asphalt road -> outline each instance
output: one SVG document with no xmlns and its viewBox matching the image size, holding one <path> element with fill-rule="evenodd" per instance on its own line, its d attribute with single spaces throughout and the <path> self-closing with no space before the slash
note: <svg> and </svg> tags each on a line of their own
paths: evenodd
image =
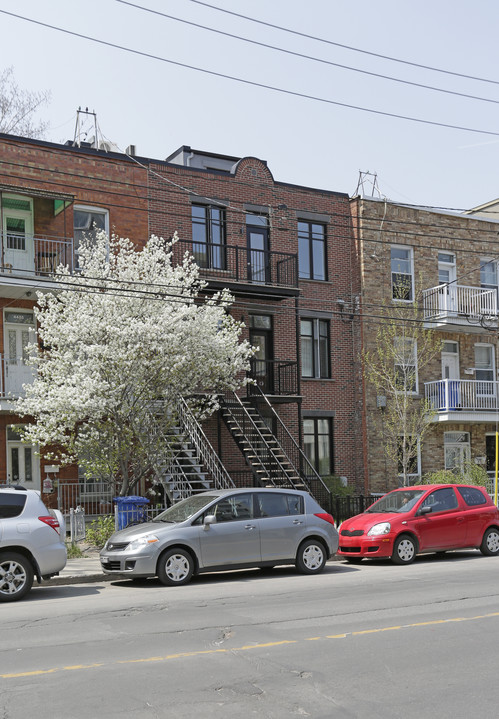
<svg viewBox="0 0 499 719">
<path fill-rule="evenodd" d="M 156 580 L 128 581 L 35 588 L 24 601 L 0 605 L 0 719 L 62 719 L 167 718 L 217 717 L 221 719 L 242 717 L 338 719 L 462 719 L 497 716 L 499 703 L 499 559 L 482 557 L 478 552 L 460 552 L 441 557 L 420 557 L 411 567 L 395 566 L 387 562 L 355 566 L 333 561 L 319 577 L 303 577 L 290 568 L 202 576 L 183 588 L 163 588 Z"/>
</svg>

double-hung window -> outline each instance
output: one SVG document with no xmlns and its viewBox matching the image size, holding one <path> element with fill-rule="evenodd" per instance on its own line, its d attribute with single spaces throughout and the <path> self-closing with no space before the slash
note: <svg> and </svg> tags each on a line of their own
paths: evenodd
<svg viewBox="0 0 499 719">
<path fill-rule="evenodd" d="M 312 465 L 321 476 L 326 476 L 330 475 L 334 472 L 333 437 L 332 418 L 303 418 L 303 425 L 304 452 Z"/>
<path fill-rule="evenodd" d="M 397 439 L 398 475 L 403 477 L 404 473 L 404 466 L 405 464 L 406 476 L 414 478 L 421 475 L 421 461 L 420 444 L 419 439 L 414 442 L 411 437 L 406 437 L 404 442 L 404 437 L 400 435 Z M 405 458 L 404 455 L 404 443 L 405 445 Z"/>
<path fill-rule="evenodd" d="M 192 205 L 191 211 L 192 221 L 193 254 L 198 265 L 203 268 L 226 270 L 226 240 L 225 211 L 218 206 L 204 205 Z"/>
<path fill-rule="evenodd" d="M 394 337 L 394 357 L 396 390 L 400 392 L 407 392 L 413 394 L 418 393 L 417 349 L 417 345 L 415 339 L 406 337 Z"/>
<path fill-rule="evenodd" d="M 330 378 L 330 344 L 329 321 L 318 319 L 301 319 L 301 357 L 302 377 L 317 378 Z"/>
<path fill-rule="evenodd" d="M 414 279 L 413 252 L 412 248 L 403 246 L 391 246 L 391 268 L 392 290 L 392 297 L 396 300 L 413 301 L 414 297 Z"/>
<path fill-rule="evenodd" d="M 299 277 L 303 279 L 326 280 L 326 229 L 324 225 L 312 222 L 298 221 L 298 228 L 299 268 Z"/>
<path fill-rule="evenodd" d="M 77 268 L 80 264 L 78 258 L 80 245 L 84 239 L 91 246 L 95 241 L 98 233 L 104 232 L 109 236 L 109 218 L 107 210 L 100 209 L 95 207 L 75 206 L 74 211 L 74 240 Z"/>
</svg>

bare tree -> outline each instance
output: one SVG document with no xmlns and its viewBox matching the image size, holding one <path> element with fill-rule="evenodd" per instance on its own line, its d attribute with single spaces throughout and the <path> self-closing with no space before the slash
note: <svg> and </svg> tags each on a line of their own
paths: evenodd
<svg viewBox="0 0 499 719">
<path fill-rule="evenodd" d="M 29 91 L 20 88 L 15 80 L 12 66 L 3 70 L 0 74 L 0 132 L 26 137 L 41 138 L 45 136 L 48 128 L 48 123 L 36 119 L 35 115 L 39 108 L 47 104 L 50 99 L 50 91 Z"/>
<path fill-rule="evenodd" d="M 367 382 L 374 387 L 377 396 L 386 398 L 386 406 L 378 411 L 383 414 L 383 440 L 385 453 L 398 467 L 404 486 L 409 485 L 409 475 L 417 473 L 417 461 L 419 445 L 431 426 L 431 421 L 436 411 L 432 403 L 421 394 L 419 375 L 441 350 L 441 340 L 435 332 L 423 326 L 418 296 L 413 302 L 397 301 L 383 307 L 383 315 L 378 328 L 374 347 L 365 348 L 362 354 L 364 373 Z"/>
</svg>

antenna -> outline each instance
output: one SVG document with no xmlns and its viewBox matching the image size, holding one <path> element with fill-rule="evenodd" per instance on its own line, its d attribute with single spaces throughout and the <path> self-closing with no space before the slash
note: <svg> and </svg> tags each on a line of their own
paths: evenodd
<svg viewBox="0 0 499 719">
<path fill-rule="evenodd" d="M 84 130 L 82 126 L 82 116 L 93 118 L 94 138 L 93 143 L 95 147 L 99 147 L 98 138 L 98 133 L 97 116 L 95 111 L 89 111 L 87 106 L 84 111 L 80 106 L 77 111 L 76 121 L 73 144 L 75 146 L 80 147 L 82 142 L 86 141 L 88 131 Z"/>
<path fill-rule="evenodd" d="M 365 191 L 365 184 L 371 187 L 370 197 L 378 197 L 379 199 L 383 199 L 378 185 L 377 172 L 372 173 L 369 171 L 359 171 L 359 177 L 357 187 L 355 192 L 355 196 L 359 195 L 364 197 L 369 195 L 369 193 Z"/>
</svg>

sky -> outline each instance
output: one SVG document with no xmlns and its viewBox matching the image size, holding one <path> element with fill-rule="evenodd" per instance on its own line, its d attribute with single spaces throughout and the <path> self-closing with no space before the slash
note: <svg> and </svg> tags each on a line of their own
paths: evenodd
<svg viewBox="0 0 499 719">
<path fill-rule="evenodd" d="M 499 3 L 495 0 L 418 0 L 356 0 L 206 0 L 205 5 L 193 0 L 138 0 L 133 4 L 113 0 L 0 0 L 0 70 L 12 65 L 17 83 L 27 90 L 51 90 L 51 103 L 38 114 L 51 124 L 46 139 L 59 143 L 74 139 L 78 107 L 96 112 L 100 136 L 123 149 L 134 143 L 138 155 L 163 160 L 180 146 L 238 157 L 254 156 L 266 161 L 276 180 L 355 195 L 362 171 L 364 194 L 370 195 L 375 174 L 380 195 L 394 201 L 456 210 L 467 209 L 499 197 L 498 161 L 499 157 Z M 87 139 L 94 134 L 92 117 L 83 117 L 82 131 Z M 129 49 L 135 53 L 93 41 L 89 37 Z M 45 23 L 88 38 L 68 34 L 38 23 Z M 37 22 L 31 22 L 4 13 L 14 13 Z M 381 113 L 419 120 L 398 119 Z M 173 16 L 168 18 L 141 8 Z"/>
</svg>

